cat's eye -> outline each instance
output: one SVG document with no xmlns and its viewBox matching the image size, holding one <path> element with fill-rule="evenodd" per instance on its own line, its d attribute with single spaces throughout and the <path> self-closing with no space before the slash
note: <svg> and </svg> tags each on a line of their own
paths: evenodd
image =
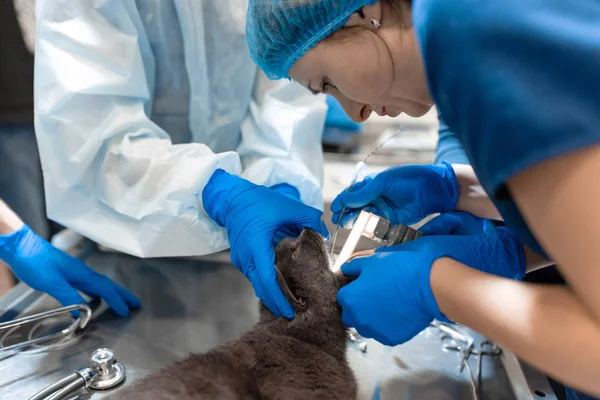
<svg viewBox="0 0 600 400">
<path fill-rule="evenodd" d="M 291 252 L 292 258 L 295 258 L 296 249 L 292 249 Z"/>
</svg>

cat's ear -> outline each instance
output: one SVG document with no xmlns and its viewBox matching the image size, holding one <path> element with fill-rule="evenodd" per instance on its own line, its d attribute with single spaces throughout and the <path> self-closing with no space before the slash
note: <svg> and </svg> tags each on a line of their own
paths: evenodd
<svg viewBox="0 0 600 400">
<path fill-rule="evenodd" d="M 278 268 L 276 266 L 277 280 L 279 285 L 283 293 L 288 299 L 292 304 L 295 309 L 299 311 L 304 311 L 306 308 L 306 299 L 296 296 L 290 288 L 285 278 Z"/>
</svg>

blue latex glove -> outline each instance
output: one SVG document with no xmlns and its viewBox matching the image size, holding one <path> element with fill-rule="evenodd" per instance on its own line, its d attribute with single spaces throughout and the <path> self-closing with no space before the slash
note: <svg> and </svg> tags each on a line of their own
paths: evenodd
<svg viewBox="0 0 600 400">
<path fill-rule="evenodd" d="M 350 191 L 345 190 L 331 203 L 332 221 L 337 224 L 341 212 L 344 208 L 348 208 L 342 221 L 343 225 L 348 227 L 348 221 L 352 221 L 361 210 L 365 209 L 386 218 L 394 225 L 400 224 L 411 225 L 434 213 L 450 212 L 455 209 L 459 192 L 458 185 L 454 171 L 448 163 L 444 162 L 440 165 L 412 165 L 392 167 L 376 175 L 368 177 L 362 181 L 355 184 Z"/>
<path fill-rule="evenodd" d="M 105 276 L 94 271 L 78 259 L 59 250 L 33 232 L 26 224 L 21 229 L 9 235 L 0 235 L 0 258 L 6 262 L 19 279 L 34 289 L 45 292 L 60 302 L 63 306 L 84 303 L 84 299 L 76 290 L 80 290 L 93 298 L 103 298 L 118 316 L 128 316 L 130 308 L 136 309 L 140 307 L 140 302 L 138 298 Z"/>
<path fill-rule="evenodd" d="M 281 183 L 274 185 L 270 186 L 269 188 L 279 193 L 284 195 L 289 198 L 296 201 L 301 202 L 300 194 L 297 188 L 286 183 Z M 295 227 L 292 227 L 292 229 L 287 229 L 287 227 L 283 227 L 275 234 L 273 242 L 275 246 L 284 238 L 294 238 L 298 236 L 295 231 Z"/>
<path fill-rule="evenodd" d="M 274 185 L 270 186 L 270 190 L 271 189 L 292 199 L 301 202 L 301 197 L 299 192 L 297 188 L 287 183 L 281 183 Z"/>
<path fill-rule="evenodd" d="M 433 319 L 446 320 L 439 310 L 430 286 L 429 279 L 431 266 L 435 260 L 434 255 L 427 253 L 398 251 L 394 252 L 381 252 L 369 257 L 355 259 L 342 266 L 342 272 L 348 276 L 359 276 L 356 280 L 340 289 L 336 298 L 342 309 L 342 321 L 346 326 L 355 328 L 364 337 L 374 339 L 388 346 L 404 343 L 426 328 Z"/>
<path fill-rule="evenodd" d="M 495 225 L 489 220 L 477 217 L 467 212 L 450 212 L 439 215 L 418 229 L 425 235 L 474 235 L 484 233 L 490 233 L 495 231 Z"/>
<path fill-rule="evenodd" d="M 276 280 L 274 242 L 276 234 L 283 229 L 298 236 L 305 226 L 327 237 L 328 231 L 321 219 L 323 213 L 266 187 L 256 185 L 244 179 L 218 169 L 213 174 L 203 191 L 203 203 L 205 211 L 216 223 L 227 229 L 231 250 L 231 258 L 234 265 L 251 281 L 256 294 L 271 311 L 276 316 L 294 317 L 294 310 L 284 296 Z"/>
<path fill-rule="evenodd" d="M 430 274 L 433 263 L 441 257 L 449 257 L 478 270 L 511 279 L 522 279 L 525 273 L 525 256 L 522 246 L 507 228 L 499 227 L 495 233 L 466 236 L 428 236 L 396 246 L 378 249 L 375 255 L 368 257 L 355 259 L 342 266 L 342 272 L 349 276 L 358 276 L 358 278 L 340 290 L 337 299 L 342 308 L 342 320 L 346 326 L 355 327 L 361 335 L 375 339 L 386 345 L 400 344 L 410 339 L 428 326 L 434 318 L 443 321 L 449 321 L 439 310 L 430 286 Z"/>
</svg>

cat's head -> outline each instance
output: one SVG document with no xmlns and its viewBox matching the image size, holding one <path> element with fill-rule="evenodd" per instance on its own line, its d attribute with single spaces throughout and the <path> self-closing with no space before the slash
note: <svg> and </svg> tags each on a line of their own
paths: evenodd
<svg viewBox="0 0 600 400">
<path fill-rule="evenodd" d="M 309 229 L 304 229 L 296 239 L 283 239 L 276 248 L 276 267 L 279 286 L 296 311 L 296 315 L 312 311 L 328 311 L 335 307 L 337 291 L 349 281 L 342 274 L 334 274 L 330 268 L 330 259 L 326 250 L 324 239 L 321 235 Z"/>
</svg>

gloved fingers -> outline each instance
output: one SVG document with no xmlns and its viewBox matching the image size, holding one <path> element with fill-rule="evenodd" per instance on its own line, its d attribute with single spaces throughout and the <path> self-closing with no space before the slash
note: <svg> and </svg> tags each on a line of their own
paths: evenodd
<svg viewBox="0 0 600 400">
<path fill-rule="evenodd" d="M 394 346 L 396 343 L 380 333 L 372 329 L 368 326 L 363 324 L 357 324 L 354 328 L 361 336 L 367 339 L 372 339 L 377 341 L 385 346 Z"/>
<path fill-rule="evenodd" d="M 368 175 L 359 181 L 355 182 L 351 187 L 348 187 L 343 191 L 348 192 L 353 192 L 359 190 L 365 186 L 367 184 L 372 181 L 372 180 L 374 176 Z"/>
<path fill-rule="evenodd" d="M 280 183 L 270 186 L 269 188 L 293 200 L 301 202 L 301 198 L 299 190 L 295 187 L 287 183 Z"/>
<path fill-rule="evenodd" d="M 48 294 L 54 298 L 63 306 L 67 306 L 84 303 L 87 303 L 84 298 L 80 295 L 76 289 L 71 286 L 68 282 L 64 281 L 65 282 L 56 283 L 51 286 L 47 291 Z M 71 315 L 75 318 L 79 317 L 80 312 L 77 310 L 71 312 Z"/>
<path fill-rule="evenodd" d="M 378 216 L 382 217 L 386 219 L 393 225 L 397 225 L 401 223 L 405 223 L 403 218 L 398 217 L 399 213 L 396 209 L 392 207 L 386 202 L 384 198 L 378 198 L 371 204 L 364 209 Z"/>
<path fill-rule="evenodd" d="M 455 233 L 459 228 L 463 221 L 456 215 L 452 213 L 445 213 L 436 217 L 422 226 L 419 230 L 425 235 L 451 235 Z"/>
<path fill-rule="evenodd" d="M 125 301 L 129 307 L 135 309 L 139 309 L 141 306 L 141 302 L 139 298 L 123 287 L 115 283 L 115 288 L 118 293 Z"/>
<path fill-rule="evenodd" d="M 61 251 L 55 248 L 52 248 L 57 252 L 58 256 L 56 258 L 56 264 L 64 277 L 72 284 L 84 284 L 92 281 L 97 273 L 83 262 L 79 259 Z"/>
<path fill-rule="evenodd" d="M 255 269 L 259 280 L 264 290 L 263 296 L 268 302 L 264 304 L 277 316 L 283 316 L 289 319 L 294 319 L 294 310 L 284 295 L 277 281 L 275 266 L 275 256 L 273 246 L 264 246 L 263 249 L 256 249 L 253 253 L 252 259 L 256 268 Z M 270 307 L 268 303 L 271 304 L 273 308 Z"/>
<path fill-rule="evenodd" d="M 377 261 L 372 258 L 376 256 L 370 256 L 364 257 L 356 258 L 347 263 L 343 264 L 341 268 L 342 273 L 347 276 L 359 276 L 370 263 Z"/>
<path fill-rule="evenodd" d="M 117 289 L 118 285 L 105 276 L 96 273 L 90 276 L 90 281 L 76 284 L 76 287 L 85 292 L 103 299 L 118 316 L 124 317 L 129 315 L 129 306 L 125 299 Z M 134 305 L 140 301 L 132 295 L 128 299 L 133 301 Z"/>
<path fill-rule="evenodd" d="M 255 293 L 256 297 L 260 299 L 269 310 L 277 317 L 281 316 L 273 303 L 264 295 L 265 291 L 262 286 L 262 284 L 258 276 L 256 269 L 252 266 L 246 270 L 245 275 L 251 283 Z"/>
<path fill-rule="evenodd" d="M 347 304 L 345 300 L 340 300 L 338 296 L 338 302 L 342 307 L 342 321 L 343 325 L 347 327 L 356 329 L 359 334 L 364 338 L 370 339 L 376 337 L 375 332 L 366 325 L 357 321 L 356 317 Z M 346 305 L 346 307 L 343 306 Z"/>
<path fill-rule="evenodd" d="M 366 177 L 360 181 L 356 182 L 350 187 L 345 188 L 334 200 L 331 205 L 331 211 L 338 212 L 341 211 L 342 207 L 339 204 L 338 198 L 342 195 L 343 195 L 351 191 L 353 192 L 361 189 L 368 183 L 372 181 L 373 177 L 369 176 Z M 335 211 L 334 210 L 335 207 Z"/>
<path fill-rule="evenodd" d="M 247 276 L 251 283 L 253 287 L 255 294 L 262 302 L 271 312 L 275 317 L 279 318 L 283 316 L 282 312 L 275 300 L 273 300 L 272 296 L 268 295 L 264 285 L 259 275 L 257 270 L 254 268 L 252 268 L 247 271 Z"/>
<path fill-rule="evenodd" d="M 299 236 L 301 232 L 296 226 L 292 225 L 285 225 L 287 226 L 280 227 L 277 231 L 274 236 L 273 241 L 274 246 L 276 246 L 279 242 L 285 238 L 295 238 Z"/>
<path fill-rule="evenodd" d="M 345 190 L 337 196 L 331 204 L 330 208 L 333 213 L 339 212 L 345 208 L 362 208 L 377 198 L 382 194 L 384 187 L 377 179 L 372 179 L 361 186 L 357 184 L 352 188 L 352 191 Z"/>
<path fill-rule="evenodd" d="M 273 240 L 273 245 L 276 246 L 278 245 L 280 241 L 286 238 L 290 238 L 292 236 L 289 236 L 280 231 L 279 231 L 274 235 Z"/>
<path fill-rule="evenodd" d="M 345 229 L 351 229 L 353 226 L 361 211 L 362 210 L 347 210 L 342 217 L 341 212 L 337 213 L 332 216 L 332 222 L 337 225 L 338 221 L 339 221 L 341 227 Z M 341 220 L 340 218 L 341 215 Z"/>
<path fill-rule="evenodd" d="M 298 230 L 298 236 L 303 228 L 308 228 L 320 234 L 325 238 L 329 238 L 329 233 L 325 223 L 322 219 L 322 212 L 316 209 L 309 207 L 308 213 L 304 215 L 299 218 L 295 218 L 293 222 Z"/>
<path fill-rule="evenodd" d="M 140 300 L 128 291 L 107 277 L 96 272 L 80 260 L 67 254 L 63 254 L 69 258 L 65 258 L 65 263 L 61 264 L 61 270 L 69 282 L 78 289 L 84 292 L 92 298 L 104 297 L 98 290 L 98 282 L 107 282 L 104 286 L 111 288 L 112 291 L 116 291 L 121 298 L 132 308 L 140 308 L 141 304 Z"/>
</svg>

